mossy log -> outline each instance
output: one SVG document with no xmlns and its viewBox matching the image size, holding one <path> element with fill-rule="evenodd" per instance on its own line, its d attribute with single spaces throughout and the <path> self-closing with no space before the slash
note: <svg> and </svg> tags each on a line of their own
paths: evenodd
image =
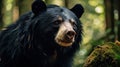
<svg viewBox="0 0 120 67">
<path fill-rule="evenodd" d="M 108 42 L 110 43 L 105 43 L 102 45 L 96 47 L 88 57 L 85 62 L 84 66 L 82 67 L 120 67 L 120 43 L 118 42 L 114 43 Z"/>
</svg>

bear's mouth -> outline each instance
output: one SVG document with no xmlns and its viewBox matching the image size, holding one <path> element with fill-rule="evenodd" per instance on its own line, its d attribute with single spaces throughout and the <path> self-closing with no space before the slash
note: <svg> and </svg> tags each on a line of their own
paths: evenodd
<svg viewBox="0 0 120 67">
<path fill-rule="evenodd" d="M 61 46 L 66 47 L 71 46 L 74 42 L 74 38 L 72 39 L 63 38 L 65 39 L 58 39 L 57 37 L 56 42 Z"/>
<path fill-rule="evenodd" d="M 66 39 L 68 40 L 65 39 L 61 40 L 63 39 L 58 39 L 59 42 L 70 43 L 74 42 L 72 41 L 74 40 L 70 40 Z"/>
</svg>

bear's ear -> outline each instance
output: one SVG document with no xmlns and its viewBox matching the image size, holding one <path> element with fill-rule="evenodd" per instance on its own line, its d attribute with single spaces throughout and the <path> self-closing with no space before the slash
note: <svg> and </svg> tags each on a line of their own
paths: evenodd
<svg viewBox="0 0 120 67">
<path fill-rule="evenodd" d="M 83 5 L 77 4 L 71 9 L 70 9 L 74 14 L 75 12 L 75 14 L 79 19 L 81 17 L 84 11 L 84 8 L 81 6 Z"/>
<path fill-rule="evenodd" d="M 32 4 L 32 12 L 36 15 L 45 11 L 47 7 L 46 6 L 46 5 L 43 1 L 39 0 L 35 0 Z"/>
</svg>

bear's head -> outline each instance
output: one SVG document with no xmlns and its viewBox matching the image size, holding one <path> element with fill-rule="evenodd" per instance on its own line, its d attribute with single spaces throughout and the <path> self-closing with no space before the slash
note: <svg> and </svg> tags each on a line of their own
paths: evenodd
<svg viewBox="0 0 120 67">
<path fill-rule="evenodd" d="M 35 24 L 34 29 L 36 32 L 34 32 L 34 38 L 37 38 L 38 42 L 42 42 L 41 41 L 45 44 L 47 43 L 48 44 L 53 44 L 53 42 L 60 46 L 64 47 L 68 47 L 72 45 L 74 44 L 72 43 L 79 43 L 81 41 L 82 37 L 82 27 L 81 23 L 79 19 L 83 13 L 84 11 L 83 7 L 79 4 L 75 5 L 72 9 L 68 9 L 64 7 L 60 7 L 55 5 L 52 5 L 46 6 L 44 2 L 40 0 L 36 0 L 32 5 L 32 11 L 34 15 L 33 19 L 35 20 L 34 22 L 33 20 L 34 26 Z M 32 39 L 35 40 L 37 39 Z M 36 40 L 35 42 L 37 42 Z"/>
</svg>

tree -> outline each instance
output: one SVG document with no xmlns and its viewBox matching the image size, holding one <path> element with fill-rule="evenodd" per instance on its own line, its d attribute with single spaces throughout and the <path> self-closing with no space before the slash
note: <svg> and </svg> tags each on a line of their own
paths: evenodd
<svg viewBox="0 0 120 67">
<path fill-rule="evenodd" d="M 3 26 L 3 11 L 2 13 L 3 9 L 3 0 L 0 0 L 0 30 Z"/>
<path fill-rule="evenodd" d="M 120 4 L 120 0 L 114 0 L 114 4 L 115 8 L 114 8 L 117 12 L 117 18 L 115 20 L 117 24 L 117 38 L 120 42 L 120 6 L 119 8 Z"/>
<path fill-rule="evenodd" d="M 107 41 L 113 41 L 114 43 L 115 39 L 115 34 L 114 27 L 115 29 L 114 18 L 114 11 L 113 0 L 104 0 L 105 6 L 105 13 L 106 23 L 107 37 Z"/>
</svg>

